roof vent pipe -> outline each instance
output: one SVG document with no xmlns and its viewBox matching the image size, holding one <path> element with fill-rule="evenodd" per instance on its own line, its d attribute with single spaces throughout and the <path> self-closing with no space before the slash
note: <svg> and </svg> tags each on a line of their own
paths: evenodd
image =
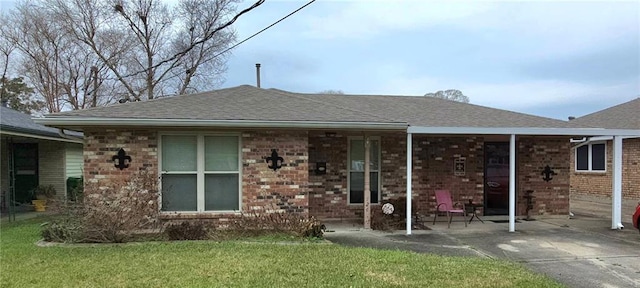
<svg viewBox="0 0 640 288">
<path fill-rule="evenodd" d="M 257 87 L 259 88 L 261 87 L 260 82 L 260 70 L 261 64 L 259 63 L 254 64 L 256 65 L 256 71 Z"/>
</svg>

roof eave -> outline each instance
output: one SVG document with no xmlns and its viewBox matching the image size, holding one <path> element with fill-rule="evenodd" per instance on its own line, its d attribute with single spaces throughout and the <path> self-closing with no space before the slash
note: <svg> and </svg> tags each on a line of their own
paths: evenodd
<svg viewBox="0 0 640 288">
<path fill-rule="evenodd" d="M 526 127 L 438 127 L 412 126 L 407 129 L 407 133 L 422 134 L 453 134 L 476 135 L 534 135 L 565 136 L 640 136 L 640 129 L 616 129 L 594 128 L 548 128 Z"/>
<path fill-rule="evenodd" d="M 83 139 L 71 136 L 68 138 L 63 138 L 59 136 L 50 136 L 39 134 L 29 133 L 25 133 L 16 131 L 6 130 L 0 130 L 0 135 L 12 136 L 37 139 L 53 141 L 64 142 L 76 143 L 83 144 Z"/>
<path fill-rule="evenodd" d="M 408 128 L 408 123 L 396 122 L 365 122 L 309 121 L 269 121 L 247 120 L 214 120 L 192 119 L 153 119 L 147 118 L 143 119 L 137 118 L 103 118 L 81 117 L 47 117 L 32 119 L 38 124 L 59 127 L 80 127 L 103 126 L 137 126 L 160 127 L 209 127 L 232 128 L 295 128 L 318 129 L 364 129 L 387 130 L 400 130 L 404 131 Z"/>
</svg>

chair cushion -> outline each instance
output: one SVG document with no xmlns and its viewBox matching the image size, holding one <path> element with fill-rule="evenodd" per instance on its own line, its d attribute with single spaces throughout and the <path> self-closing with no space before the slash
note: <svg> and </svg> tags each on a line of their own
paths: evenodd
<svg viewBox="0 0 640 288">
<path fill-rule="evenodd" d="M 454 213 L 463 213 L 463 210 L 459 209 L 454 209 L 456 210 L 449 210 L 449 212 Z"/>
</svg>

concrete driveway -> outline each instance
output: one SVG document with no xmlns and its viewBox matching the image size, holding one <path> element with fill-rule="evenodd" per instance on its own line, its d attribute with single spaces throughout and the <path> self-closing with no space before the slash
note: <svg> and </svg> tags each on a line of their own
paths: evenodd
<svg viewBox="0 0 640 288">
<path fill-rule="evenodd" d="M 423 253 L 431 253 L 443 255 L 500 258 L 522 263 L 534 271 L 545 274 L 570 287 L 640 287 L 640 233 L 636 230 L 627 229 L 620 231 L 609 230 L 610 220 L 585 216 L 577 216 L 573 219 L 550 219 L 517 223 L 515 233 L 508 233 L 508 223 L 494 223 L 485 219 L 485 224 L 474 221 L 466 229 L 461 222 L 454 222 L 449 230 L 446 223 L 427 224 L 432 230 L 414 231 L 414 235 L 404 235 L 404 230 L 392 233 L 373 231 L 364 231 L 354 226 L 349 227 L 342 224 L 330 224 L 326 226 L 331 232 L 325 234 L 327 239 L 335 243 L 352 246 L 407 250 Z"/>
</svg>

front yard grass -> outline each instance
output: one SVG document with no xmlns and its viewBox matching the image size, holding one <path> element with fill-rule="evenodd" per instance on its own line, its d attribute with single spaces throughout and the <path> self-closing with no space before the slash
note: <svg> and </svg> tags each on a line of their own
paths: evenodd
<svg viewBox="0 0 640 288">
<path fill-rule="evenodd" d="M 517 263 L 477 258 L 445 257 L 407 252 L 343 247 L 337 245 L 299 242 L 287 245 L 265 241 L 250 243 L 243 241 L 216 242 L 212 241 L 150 242 L 141 243 L 40 247 L 34 244 L 40 237 L 40 223 L 44 219 L 32 219 L 9 224 L 3 223 L 0 229 L 0 287 L 351 287 L 562 287 L 557 283 L 543 276 L 530 272 Z"/>
</svg>

